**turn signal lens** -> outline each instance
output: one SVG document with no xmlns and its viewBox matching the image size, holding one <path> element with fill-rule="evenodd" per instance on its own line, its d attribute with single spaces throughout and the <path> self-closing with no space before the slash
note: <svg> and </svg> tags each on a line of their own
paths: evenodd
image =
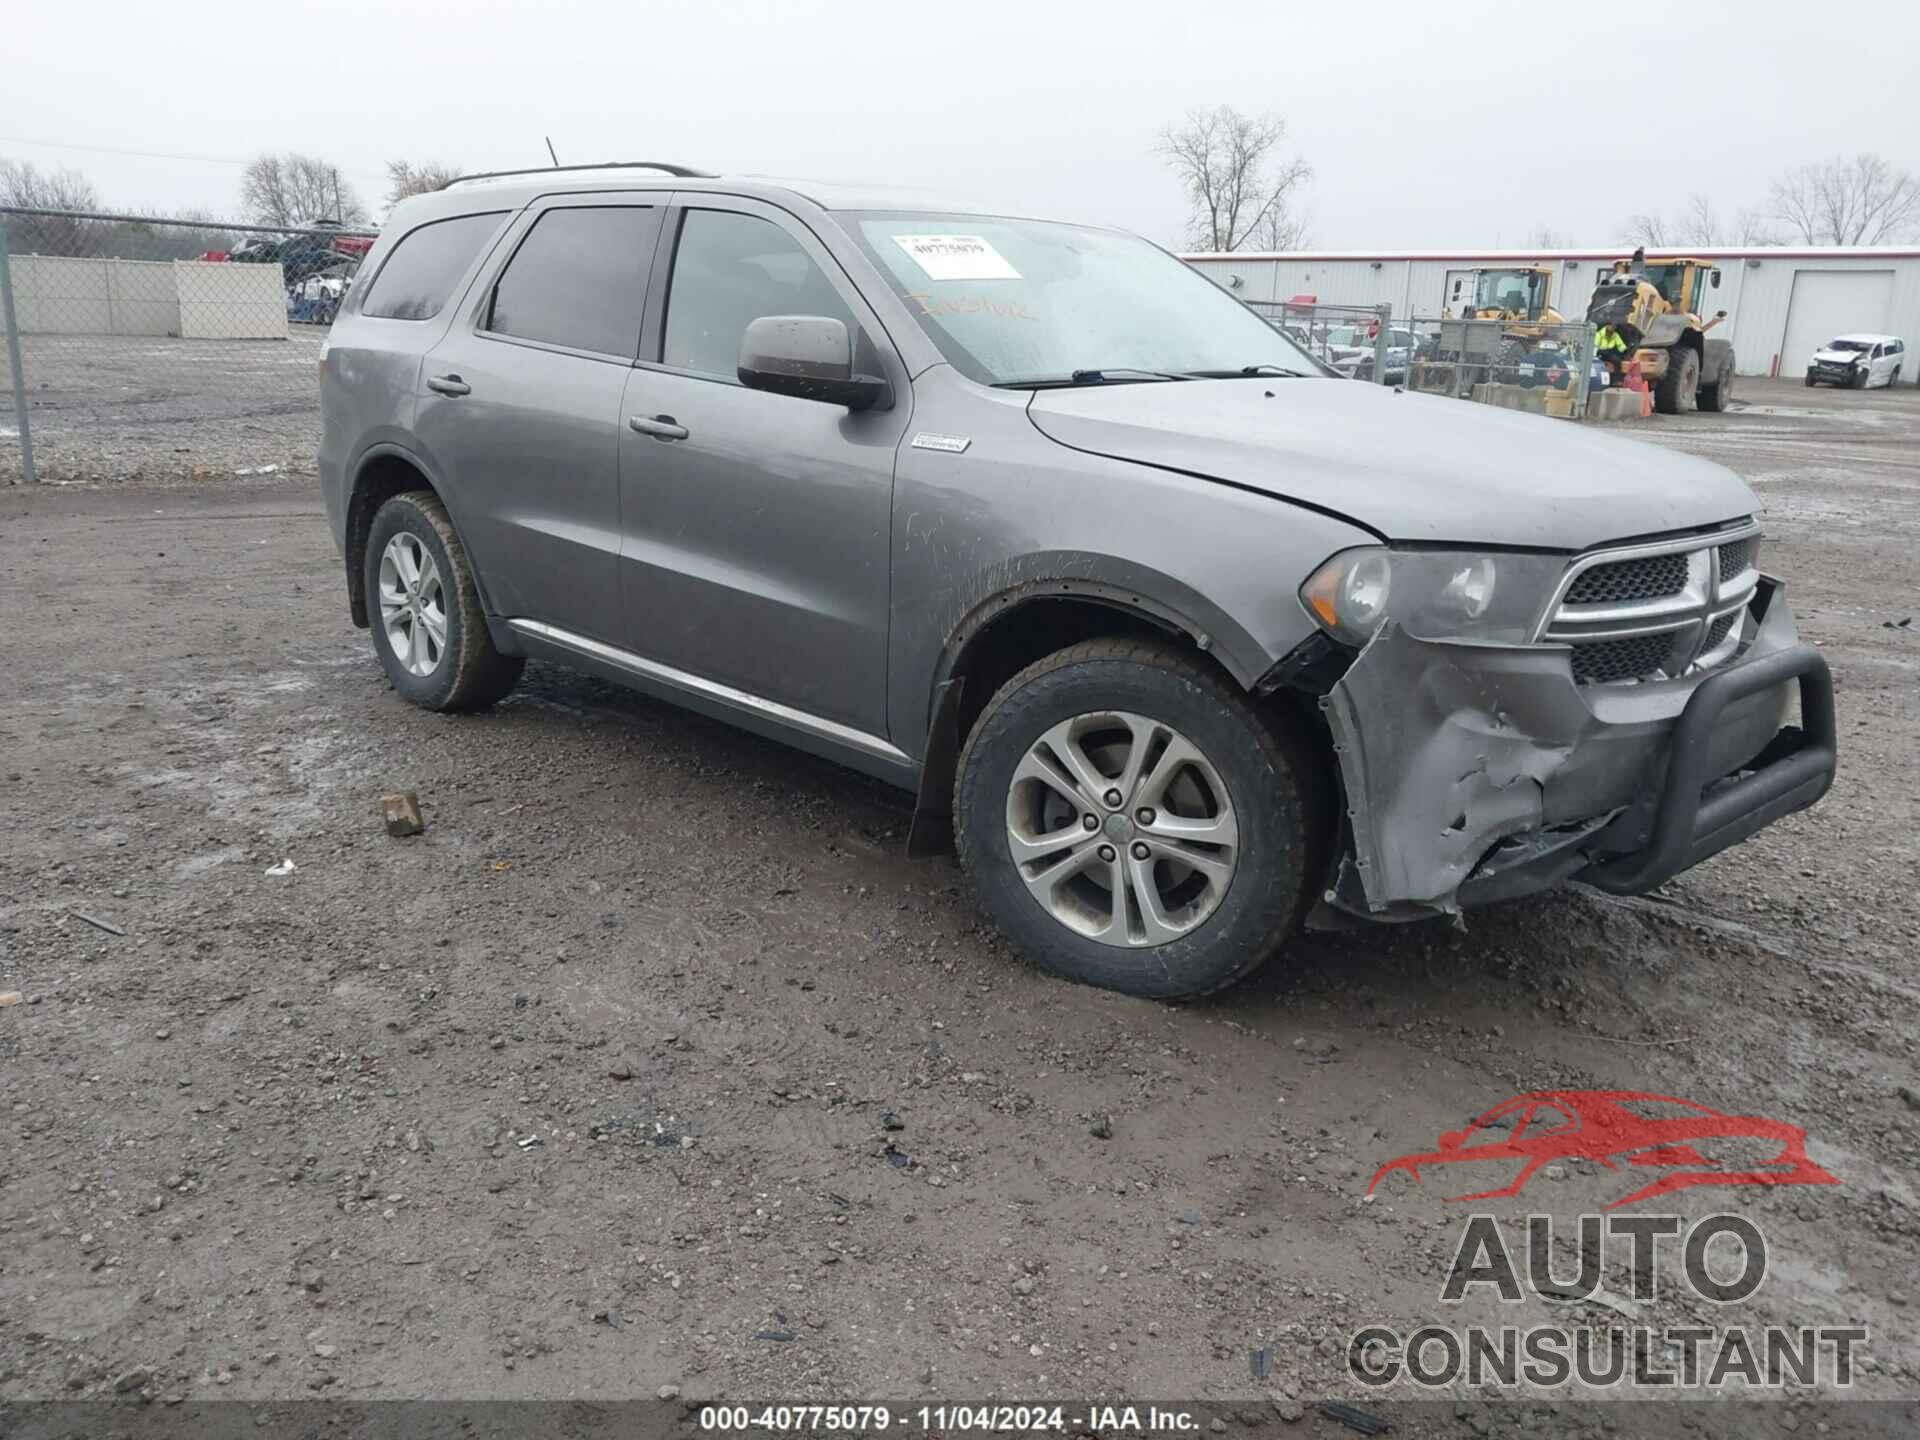
<svg viewBox="0 0 1920 1440">
<path fill-rule="evenodd" d="M 1392 582 L 1392 558 L 1386 550 L 1359 549 L 1340 553 L 1329 560 L 1306 581 L 1300 592 L 1303 603 L 1325 629 L 1355 644 L 1362 644 L 1387 616 Z"/>
</svg>

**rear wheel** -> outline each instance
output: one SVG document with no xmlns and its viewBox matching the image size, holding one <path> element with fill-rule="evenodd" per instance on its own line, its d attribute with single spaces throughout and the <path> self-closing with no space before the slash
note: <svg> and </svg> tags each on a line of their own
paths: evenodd
<svg viewBox="0 0 1920 1440">
<path fill-rule="evenodd" d="M 489 706 L 510 692 L 524 669 L 524 658 L 501 655 L 491 642 L 471 564 L 444 507 L 433 491 L 415 490 L 391 497 L 376 512 L 367 541 L 365 581 L 375 651 L 395 689 L 415 704 L 438 711 L 474 710 Z"/>
<path fill-rule="evenodd" d="M 1141 996 L 1169 998 L 1217 991 L 1260 965 L 1294 932 L 1304 909 L 1312 869 L 1306 750 L 1209 665 L 1169 645 L 1135 640 L 1100 640 L 1072 647 L 1035 663 L 1001 687 L 976 725 L 959 761 L 954 808 L 958 854 L 984 906 L 1007 935 L 1034 961 L 1064 977 Z"/>
<path fill-rule="evenodd" d="M 1727 409 L 1733 396 L 1734 382 L 1734 359 L 1728 355 L 1715 382 L 1711 385 L 1701 387 L 1698 393 L 1699 408 L 1703 411 L 1719 413 Z"/>
<path fill-rule="evenodd" d="M 1656 407 L 1661 413 L 1674 414 L 1693 412 L 1697 407 L 1700 360 L 1698 352 L 1690 348 L 1680 348 L 1670 352 L 1666 371 L 1655 384 Z"/>
</svg>

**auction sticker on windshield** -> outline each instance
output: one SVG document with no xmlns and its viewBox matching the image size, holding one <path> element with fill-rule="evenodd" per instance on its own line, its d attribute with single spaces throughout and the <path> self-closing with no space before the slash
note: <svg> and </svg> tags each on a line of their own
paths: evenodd
<svg viewBox="0 0 1920 1440">
<path fill-rule="evenodd" d="M 983 237 L 975 235 L 947 235 L 913 234 L 892 236 L 894 240 L 930 279 L 941 281 L 979 280 L 1017 280 L 1022 278 L 1006 259 Z"/>
</svg>

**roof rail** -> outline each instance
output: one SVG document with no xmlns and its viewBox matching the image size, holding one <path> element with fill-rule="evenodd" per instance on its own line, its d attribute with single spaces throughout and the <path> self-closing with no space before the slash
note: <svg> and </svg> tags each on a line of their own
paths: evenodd
<svg viewBox="0 0 1920 1440">
<path fill-rule="evenodd" d="M 658 171 L 678 178 L 718 178 L 714 173 L 668 162 L 635 161 L 631 162 L 609 162 L 587 165 L 551 166 L 477 173 L 459 176 L 440 187 L 443 191 L 465 182 L 510 177 L 630 168 L 642 168 Z"/>
</svg>

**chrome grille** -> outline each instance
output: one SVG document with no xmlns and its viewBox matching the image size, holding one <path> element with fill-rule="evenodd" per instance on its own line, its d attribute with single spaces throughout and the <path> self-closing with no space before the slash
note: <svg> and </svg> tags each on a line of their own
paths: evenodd
<svg viewBox="0 0 1920 1440">
<path fill-rule="evenodd" d="M 1749 522 L 1716 534 L 1686 536 L 1582 556 L 1574 561 L 1536 637 L 1543 642 L 1570 645 L 1573 678 L 1582 685 L 1634 683 L 1682 676 L 1693 669 L 1725 663 L 1738 650 L 1740 618 L 1759 583 L 1754 561 L 1758 529 Z"/>
<path fill-rule="evenodd" d="M 1687 557 L 1683 552 L 1596 565 L 1579 575 L 1566 593 L 1564 604 L 1612 604 L 1679 595 L 1686 585 L 1688 569 Z"/>
<path fill-rule="evenodd" d="M 1734 579 L 1751 566 L 1754 541 L 1749 538 L 1719 546 L 1718 551 L 1718 574 L 1722 584 Z"/>
</svg>

